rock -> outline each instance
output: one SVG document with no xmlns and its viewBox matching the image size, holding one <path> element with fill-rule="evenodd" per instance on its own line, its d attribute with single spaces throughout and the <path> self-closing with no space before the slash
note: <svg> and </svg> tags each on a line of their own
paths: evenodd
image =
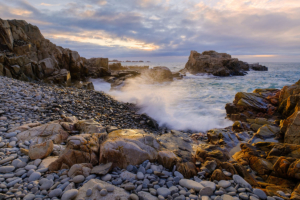
<svg viewBox="0 0 300 200">
<path fill-rule="evenodd" d="M 136 175 L 130 172 L 126 171 L 125 171 L 121 173 L 120 176 L 122 179 L 129 180 L 136 179 Z"/>
<path fill-rule="evenodd" d="M 137 178 L 140 180 L 144 179 L 144 174 L 142 172 L 138 172 L 137 174 Z"/>
<path fill-rule="evenodd" d="M 300 136 L 299 138 L 300 132 L 300 112 L 298 112 L 295 119 L 294 120 L 288 128 L 286 132 L 284 137 L 284 141 L 285 143 L 294 144 L 299 144 L 300 142 Z"/>
<path fill-rule="evenodd" d="M 130 200 L 139 200 L 139 197 L 135 194 L 131 194 L 129 197 Z"/>
<path fill-rule="evenodd" d="M 229 181 L 222 180 L 218 182 L 218 185 L 224 188 L 226 188 L 232 185 L 231 184 Z"/>
<path fill-rule="evenodd" d="M 69 71 L 65 69 L 59 69 L 61 70 L 57 70 L 52 73 L 51 76 L 50 76 L 43 80 L 45 81 L 43 82 L 55 84 L 59 84 L 63 85 L 68 86 L 71 84 L 71 76 Z"/>
<path fill-rule="evenodd" d="M 63 128 L 60 124 L 53 123 L 51 124 L 47 124 L 29 129 L 29 130 L 19 133 L 17 136 L 18 139 L 23 142 L 26 140 L 31 140 L 38 144 L 51 140 L 56 144 L 60 144 L 61 143 L 68 138 L 69 135 Z"/>
<path fill-rule="evenodd" d="M 51 171 L 55 171 L 60 170 L 62 166 L 66 166 L 70 167 L 74 165 L 74 164 L 83 163 L 91 163 L 89 164 L 94 165 L 98 164 L 98 157 L 100 144 L 106 138 L 106 134 L 102 133 L 96 133 L 92 134 L 83 134 L 75 136 L 69 137 L 66 149 L 62 152 L 59 158 L 54 162 L 49 165 L 49 170 Z"/>
<path fill-rule="evenodd" d="M 82 121 L 78 121 L 75 125 L 76 129 L 80 131 L 80 133 L 90 134 L 97 133 L 106 133 L 106 128 L 104 127 L 100 124 L 93 120 L 80 120 Z"/>
<path fill-rule="evenodd" d="M 93 166 L 89 163 L 83 163 L 79 164 L 74 164 L 70 169 L 68 173 L 68 176 L 73 178 L 78 175 L 82 175 L 86 177 L 90 174 L 89 173 L 87 174 L 83 173 L 85 172 L 84 169 L 86 168 L 91 169 L 92 167 Z"/>
<path fill-rule="evenodd" d="M 56 197 L 60 197 L 62 193 L 62 190 L 59 188 L 52 190 L 49 192 L 49 197 L 51 198 Z"/>
<path fill-rule="evenodd" d="M 158 154 L 158 162 L 168 169 L 172 169 L 174 165 L 175 165 L 177 161 L 177 157 L 173 152 L 167 151 L 159 151 Z"/>
<path fill-rule="evenodd" d="M 134 165 L 140 164 L 146 160 L 153 161 L 157 159 L 157 149 L 161 148 L 159 144 L 156 140 L 152 135 L 146 134 L 141 130 L 132 130 L 126 129 L 128 130 L 119 130 L 111 132 L 108 136 L 108 139 L 101 145 L 100 152 L 100 158 L 99 163 L 103 163 L 112 162 L 114 167 L 126 168 L 129 164 Z"/>
<path fill-rule="evenodd" d="M 141 200 L 158 200 L 158 198 L 154 196 L 153 196 L 149 193 L 148 192 L 140 191 L 139 193 L 138 191 L 138 196 L 140 199 Z"/>
<path fill-rule="evenodd" d="M 75 198 L 76 196 L 77 198 L 78 190 L 76 189 L 71 189 L 65 192 L 64 193 L 61 198 L 61 200 L 71 200 Z"/>
<path fill-rule="evenodd" d="M 9 173 L 15 170 L 15 167 L 13 166 L 0 166 L 0 173 L 5 173 L 3 174 L 8 173 Z"/>
<path fill-rule="evenodd" d="M 97 199 L 114 200 L 122 197 L 128 199 L 130 195 L 130 194 L 123 189 L 112 185 L 100 180 L 96 179 L 91 179 L 91 180 L 84 184 L 79 190 L 76 200 L 82 199 L 86 199 L 87 197 L 86 193 L 88 189 L 92 189 L 92 195 L 87 198 L 91 199 Z M 100 184 L 103 188 L 109 187 L 113 187 L 114 188 L 114 192 L 110 192 L 105 196 L 101 196 L 99 192 L 97 190 L 96 186 Z"/>
<path fill-rule="evenodd" d="M 263 190 L 259 189 L 253 189 L 253 193 L 259 197 L 261 199 L 267 199 L 267 196 Z"/>
<path fill-rule="evenodd" d="M 144 70 L 142 74 L 142 78 L 143 80 L 147 80 L 153 82 L 160 82 L 171 81 L 173 80 L 173 76 L 172 73 L 169 68 L 165 67 L 153 67 L 153 68 L 148 70 Z"/>
<path fill-rule="evenodd" d="M 78 175 L 74 177 L 73 180 L 74 183 L 80 183 L 84 181 L 85 179 L 86 178 L 82 175 Z"/>
<path fill-rule="evenodd" d="M 261 127 L 258 130 L 257 135 L 262 136 L 260 137 L 267 138 L 274 137 L 278 134 L 280 133 L 280 128 L 278 127 L 273 126 L 269 125 L 265 125 Z"/>
<path fill-rule="evenodd" d="M 213 161 L 207 161 L 203 164 L 201 168 L 202 170 L 207 172 L 208 173 L 212 173 L 215 169 L 217 166 L 217 164 L 215 160 L 211 160 Z"/>
<path fill-rule="evenodd" d="M 158 188 L 157 191 L 158 195 L 160 195 L 166 198 L 167 196 L 171 194 L 171 191 L 169 189 L 161 187 L 162 188 Z"/>
<path fill-rule="evenodd" d="M 199 192 L 203 187 L 204 189 L 204 186 L 200 183 L 190 180 L 186 179 L 181 179 L 179 182 L 179 184 L 183 187 L 185 187 L 189 189 L 194 189 L 194 190 Z"/>
<path fill-rule="evenodd" d="M 45 181 L 44 181 L 42 185 L 40 187 L 41 190 L 48 190 L 52 187 L 54 183 L 53 180 L 47 180 Z"/>
<path fill-rule="evenodd" d="M 247 188 L 252 189 L 251 185 L 240 176 L 235 174 L 234 176 L 233 174 L 233 180 L 237 183 L 243 187 Z"/>
<path fill-rule="evenodd" d="M 106 196 L 108 192 L 107 191 L 106 189 L 102 189 L 99 194 L 102 196 Z"/>
<path fill-rule="evenodd" d="M 34 172 L 29 176 L 28 181 L 30 182 L 35 181 L 39 179 L 40 179 L 41 175 L 42 174 L 38 172 Z"/>
<path fill-rule="evenodd" d="M 209 187 L 205 187 L 200 190 L 199 195 L 204 196 L 211 196 L 213 194 L 213 190 Z"/>
<path fill-rule="evenodd" d="M 111 176 L 112 175 L 108 174 L 106 175 L 101 178 L 103 182 L 104 181 L 110 181 L 111 180 Z"/>
<path fill-rule="evenodd" d="M 223 53 L 218 53 L 214 51 L 205 51 L 201 54 L 195 51 L 191 51 L 188 62 L 187 62 L 185 67 L 184 70 L 189 72 L 193 74 L 202 73 L 207 73 L 212 74 L 216 76 L 221 76 L 240 75 L 244 75 L 247 73 L 244 71 L 249 71 L 249 66 L 248 64 L 238 60 L 239 59 L 233 59 L 229 54 Z"/>
<path fill-rule="evenodd" d="M 108 162 L 110 163 L 102 164 L 101 164 L 97 166 L 93 167 L 93 169 L 91 171 L 92 174 L 104 175 L 108 173 L 112 168 L 112 162 Z"/>
<path fill-rule="evenodd" d="M 56 69 L 58 69 L 56 64 L 54 60 L 50 58 L 46 58 L 43 60 L 39 61 L 39 64 L 43 70 L 45 75 L 48 76 L 52 74 Z"/>
<path fill-rule="evenodd" d="M 38 159 L 42 159 L 48 157 L 53 150 L 53 142 L 51 140 L 39 144 L 33 145 L 30 146 L 29 151 L 29 157 L 33 160 Z"/>
</svg>

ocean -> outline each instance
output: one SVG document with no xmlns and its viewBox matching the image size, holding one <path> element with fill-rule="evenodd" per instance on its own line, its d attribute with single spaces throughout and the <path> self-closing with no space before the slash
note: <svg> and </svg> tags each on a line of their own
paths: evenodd
<svg viewBox="0 0 300 200">
<path fill-rule="evenodd" d="M 249 71 L 246 76 L 218 77 L 210 75 L 202 74 L 194 75 L 188 74 L 183 79 L 161 84 L 147 84 L 138 79 L 130 82 L 129 85 L 121 90 L 112 90 L 109 84 L 100 79 L 91 79 L 96 90 L 106 92 L 117 100 L 124 102 L 134 103 L 140 108 L 139 113 L 145 113 L 157 121 L 160 126 L 178 130 L 182 130 L 199 131 L 203 132 L 215 128 L 223 128 L 231 125 L 234 123 L 226 118 L 225 104 L 233 101 L 237 92 L 251 92 L 257 88 L 275 88 L 280 89 L 284 86 L 293 84 L 300 79 L 300 63 L 259 63 L 268 67 L 270 71 Z M 122 63 L 122 65 L 149 65 L 151 68 L 155 66 L 165 66 L 174 72 L 184 68 L 186 62 L 175 62 L 156 63 L 153 62 L 149 63 Z"/>
</svg>

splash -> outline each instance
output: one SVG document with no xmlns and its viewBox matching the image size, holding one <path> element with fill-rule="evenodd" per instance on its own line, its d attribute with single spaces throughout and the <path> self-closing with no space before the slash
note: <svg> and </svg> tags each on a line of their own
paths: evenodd
<svg viewBox="0 0 300 200">
<path fill-rule="evenodd" d="M 218 107 L 214 105 L 209 105 L 200 99 L 195 100 L 199 94 L 193 94 L 187 87 L 186 80 L 190 78 L 195 78 L 192 76 L 182 80 L 176 80 L 172 82 L 149 84 L 144 77 L 138 77 L 134 79 L 128 79 L 124 87 L 119 90 L 110 90 L 108 93 L 118 100 L 124 102 L 128 102 L 136 104 L 140 108 L 139 112 L 140 114 L 145 113 L 152 118 L 156 120 L 161 127 L 167 127 L 171 129 L 181 130 L 202 131 L 206 131 L 213 128 L 221 128 L 226 126 L 233 125 L 231 121 L 225 119 L 225 115 L 224 108 Z M 93 81 L 96 90 L 102 87 L 103 82 Z M 207 98 L 207 94 L 202 97 Z"/>
</svg>

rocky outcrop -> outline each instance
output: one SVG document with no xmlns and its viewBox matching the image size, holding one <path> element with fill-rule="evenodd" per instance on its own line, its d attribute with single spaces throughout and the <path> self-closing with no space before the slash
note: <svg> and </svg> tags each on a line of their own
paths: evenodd
<svg viewBox="0 0 300 200">
<path fill-rule="evenodd" d="M 201 73 L 206 73 L 211 74 L 217 76 L 228 76 L 237 75 L 241 76 L 245 75 L 250 68 L 249 64 L 234 58 L 231 58 L 231 55 L 224 53 L 220 53 L 213 51 L 204 51 L 202 54 L 195 51 L 191 51 L 188 62 L 187 62 L 185 66 L 184 71 L 194 74 Z M 251 65 L 251 69 L 261 71 L 267 71 L 267 67 L 262 66 L 258 65 Z"/>
<path fill-rule="evenodd" d="M 284 141 L 285 143 L 294 144 L 300 144 L 300 112 L 297 112 L 297 114 L 295 118 L 291 123 L 288 128 L 286 132 L 284 137 Z"/>
<path fill-rule="evenodd" d="M 80 56 L 78 52 L 63 48 L 52 43 L 43 37 L 38 27 L 30 24 L 23 20 L 4 20 L 0 19 L 0 61 L 1 65 L 0 70 L 0 75 L 2 75 L 26 81 L 37 80 L 37 81 L 44 80 L 51 83 L 64 85 L 68 86 L 70 84 L 70 80 L 80 80 L 83 78 L 92 74 L 100 77 L 103 72 L 102 68 L 108 70 L 108 58 L 96 58 L 86 59 Z"/>
<path fill-rule="evenodd" d="M 238 92 L 235 96 L 233 103 L 227 103 L 225 107 L 227 115 L 227 117 L 233 120 L 239 120 L 246 121 L 246 119 L 251 118 L 264 117 L 269 118 L 273 117 L 276 112 L 278 106 L 278 102 L 279 96 L 280 91 L 276 89 L 256 89 L 252 93 Z"/>
</svg>

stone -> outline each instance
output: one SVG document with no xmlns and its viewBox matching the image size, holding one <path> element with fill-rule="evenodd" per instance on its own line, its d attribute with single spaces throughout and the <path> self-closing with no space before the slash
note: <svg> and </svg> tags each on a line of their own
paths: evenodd
<svg viewBox="0 0 300 200">
<path fill-rule="evenodd" d="M 93 169 L 91 171 L 92 174 L 104 175 L 108 173 L 112 168 L 112 162 L 109 163 L 104 164 L 100 164 L 100 165 L 93 167 Z"/>
<path fill-rule="evenodd" d="M 99 194 L 102 196 L 106 196 L 108 192 L 107 191 L 106 189 L 102 189 Z"/>
<path fill-rule="evenodd" d="M 205 187 L 200 190 L 199 195 L 204 196 L 211 196 L 213 194 L 213 190 L 209 187 Z"/>
<path fill-rule="evenodd" d="M 267 196 L 263 190 L 259 189 L 255 189 L 257 188 L 253 189 L 253 193 L 259 197 L 261 199 L 267 199 Z"/>
<path fill-rule="evenodd" d="M 158 154 L 158 163 L 162 164 L 162 165 L 168 169 L 172 169 L 174 165 L 175 165 L 177 161 L 177 157 L 173 152 L 169 151 L 159 151 Z"/>
<path fill-rule="evenodd" d="M 15 167 L 13 166 L 1 166 L 0 169 L 0 173 L 7 173 L 11 172 L 15 170 Z"/>
<path fill-rule="evenodd" d="M 108 138 L 101 146 L 100 151 L 100 156 L 99 163 L 103 163 L 112 162 L 114 167 L 126 168 L 129 164 L 132 165 L 136 165 L 140 164 L 146 160 L 153 161 L 157 159 L 157 150 L 160 146 L 156 139 L 151 135 L 145 134 L 143 130 L 135 130 L 128 129 L 124 130 L 119 130 L 109 133 Z"/>
<path fill-rule="evenodd" d="M 232 185 L 231 184 L 229 181 L 222 180 L 218 182 L 218 185 L 224 188 L 226 188 Z"/>
<path fill-rule="evenodd" d="M 39 60 L 39 64 L 43 70 L 46 76 L 48 76 L 52 74 L 57 68 L 56 64 L 54 60 L 50 58 L 46 58 L 44 59 L 40 61 Z"/>
<path fill-rule="evenodd" d="M 23 142 L 27 140 L 31 140 L 37 144 L 40 144 L 47 141 L 52 140 L 55 144 L 59 144 L 66 140 L 68 138 L 69 134 L 65 131 L 61 125 L 56 123 L 51 123 L 53 124 L 47 124 L 40 126 L 35 127 L 27 130 L 18 134 L 17 137 L 19 140 Z"/>
<path fill-rule="evenodd" d="M 154 196 L 147 192 L 141 191 L 139 193 L 138 191 L 138 196 L 140 199 L 141 200 L 158 200 L 158 198 Z"/>
<path fill-rule="evenodd" d="M 144 179 L 144 174 L 142 172 L 138 172 L 137 175 L 137 177 L 139 180 Z"/>
<path fill-rule="evenodd" d="M 104 176 L 100 179 L 103 181 L 110 181 L 112 177 L 110 176 L 112 175 L 108 174 Z"/>
<path fill-rule="evenodd" d="M 126 171 L 125 171 L 121 173 L 120 176 L 121 178 L 127 180 L 131 180 L 136 179 L 136 175 L 130 172 Z"/>
<path fill-rule="evenodd" d="M 300 132 L 300 112 L 298 112 L 294 120 L 290 125 L 287 130 L 284 137 L 284 141 L 285 143 L 294 144 L 299 144 L 300 142 L 300 136 L 299 138 Z"/>
<path fill-rule="evenodd" d="M 73 180 L 74 183 L 80 183 L 84 181 L 85 179 L 86 178 L 82 175 L 78 175 L 74 177 Z"/>
<path fill-rule="evenodd" d="M 40 179 L 41 175 L 42 174 L 38 172 L 34 172 L 29 176 L 28 181 L 30 182 L 35 181 L 39 179 Z"/>
<path fill-rule="evenodd" d="M 195 181 L 190 180 L 186 179 L 181 179 L 179 182 L 179 184 L 183 187 L 185 187 L 189 189 L 193 189 L 198 192 L 203 188 L 205 187 L 202 184 Z"/>
<path fill-rule="evenodd" d="M 240 176 L 235 174 L 234 176 L 233 174 L 233 180 L 237 183 L 243 187 L 247 188 L 252 189 L 252 186 Z"/>
<path fill-rule="evenodd" d="M 81 175 L 88 176 L 88 174 L 84 174 L 84 168 L 86 167 L 90 169 L 91 167 L 92 169 L 92 165 L 89 163 L 83 163 L 79 164 L 74 164 L 70 169 L 68 173 L 68 176 L 73 178 L 78 175 Z"/>
<path fill-rule="evenodd" d="M 41 159 L 45 158 L 49 156 L 53 150 L 53 144 L 52 140 L 38 144 L 30 146 L 29 151 L 29 157 L 33 160 L 37 159 Z"/>
<path fill-rule="evenodd" d="M 169 189 L 161 187 L 162 188 L 158 188 L 157 190 L 157 194 L 162 196 L 166 198 L 167 196 L 171 194 L 171 191 Z"/>
<path fill-rule="evenodd" d="M 71 189 L 67 191 L 63 193 L 63 194 L 61 198 L 61 200 L 70 200 L 75 199 L 76 195 L 77 197 L 78 191 L 77 189 Z"/>
<path fill-rule="evenodd" d="M 91 179 L 80 188 L 78 194 L 76 198 L 76 200 L 90 198 L 88 199 L 113 200 L 118 199 L 122 197 L 128 199 L 130 195 L 130 194 L 123 189 L 112 185 L 103 181 L 96 179 Z M 95 187 L 100 184 L 102 188 L 112 187 L 114 188 L 114 192 L 108 192 L 106 196 L 101 196 L 97 190 L 99 190 Z M 88 197 L 86 194 L 89 189 L 92 189 L 92 195 Z"/>
<path fill-rule="evenodd" d="M 47 180 L 45 181 L 44 181 L 42 185 L 40 187 L 41 190 L 48 190 L 52 187 L 54 183 L 53 180 Z"/>
<path fill-rule="evenodd" d="M 59 188 L 52 190 L 49 192 L 49 197 L 51 198 L 56 197 L 60 197 L 62 193 L 62 190 Z"/>
</svg>

